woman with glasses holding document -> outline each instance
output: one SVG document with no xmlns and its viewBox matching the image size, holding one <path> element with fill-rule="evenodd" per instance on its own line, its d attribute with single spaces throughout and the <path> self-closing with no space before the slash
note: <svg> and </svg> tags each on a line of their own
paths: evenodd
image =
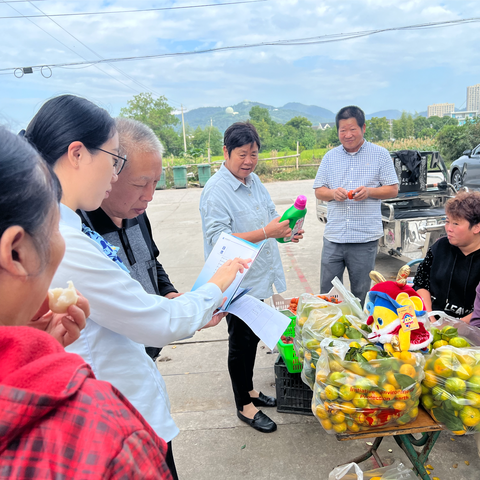
<svg viewBox="0 0 480 480">
<path fill-rule="evenodd" d="M 247 268 L 247 261 L 237 259 L 229 262 L 214 275 L 208 283 L 197 290 L 171 300 L 155 295 L 147 294 L 139 283 L 131 278 L 127 269 L 116 254 L 116 249 L 95 232 L 83 226 L 77 210 L 91 211 L 97 209 L 107 196 L 127 160 L 119 149 L 119 142 L 114 121 L 106 111 L 85 99 L 71 95 L 63 95 L 47 101 L 28 125 L 24 136 L 53 168 L 60 181 L 63 192 L 60 208 L 60 231 L 66 242 L 66 253 L 53 279 L 52 287 L 64 287 L 69 280 L 73 280 L 76 288 L 89 300 L 91 313 L 81 337 L 66 350 L 79 354 L 90 364 L 97 378 L 108 381 L 121 391 L 140 412 L 158 435 L 168 443 L 167 463 L 175 479 L 176 473 L 170 442 L 179 432 L 170 414 L 170 405 L 164 382 L 156 366 L 145 353 L 144 344 L 161 347 L 176 340 L 193 335 L 198 329 L 218 323 L 223 316 L 211 317 L 222 304 L 223 293 L 233 280 L 237 272 Z"/>
</svg>

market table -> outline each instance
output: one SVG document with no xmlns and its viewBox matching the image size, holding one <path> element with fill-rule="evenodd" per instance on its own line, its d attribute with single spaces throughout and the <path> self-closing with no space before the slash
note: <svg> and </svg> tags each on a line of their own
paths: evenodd
<svg viewBox="0 0 480 480">
<path fill-rule="evenodd" d="M 419 405 L 419 412 L 415 421 L 402 426 L 399 425 L 380 428 L 373 431 L 363 431 L 355 433 L 350 432 L 343 434 L 336 435 L 338 441 L 343 441 L 356 440 L 376 437 L 372 445 L 366 453 L 346 463 L 354 462 L 358 464 L 373 456 L 381 468 L 383 464 L 378 454 L 377 450 L 385 436 L 393 436 L 396 442 L 406 454 L 413 466 L 414 471 L 424 480 L 430 480 L 430 477 L 426 471 L 424 464 L 428 461 L 428 456 L 444 427 L 438 423 Z M 412 435 L 422 433 L 422 438 L 417 439 Z M 424 448 L 420 451 L 416 451 L 415 446 Z"/>
</svg>

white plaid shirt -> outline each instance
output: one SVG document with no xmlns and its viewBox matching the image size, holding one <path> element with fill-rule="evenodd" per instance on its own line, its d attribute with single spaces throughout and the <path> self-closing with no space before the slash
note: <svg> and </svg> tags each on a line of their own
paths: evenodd
<svg viewBox="0 0 480 480">
<path fill-rule="evenodd" d="M 352 155 L 345 151 L 342 145 L 331 150 L 324 156 L 319 168 L 313 185 L 314 189 L 324 186 L 333 190 L 341 187 L 348 191 L 355 189 L 361 186 L 373 188 L 385 185 L 399 184 L 391 156 L 385 148 L 365 141 L 357 153 Z M 370 198 L 363 201 L 347 200 L 343 202 L 333 201 L 328 202 L 327 221 L 324 237 L 335 243 L 364 243 L 376 240 L 383 235 L 383 230 L 381 218 L 381 200 Z"/>
</svg>

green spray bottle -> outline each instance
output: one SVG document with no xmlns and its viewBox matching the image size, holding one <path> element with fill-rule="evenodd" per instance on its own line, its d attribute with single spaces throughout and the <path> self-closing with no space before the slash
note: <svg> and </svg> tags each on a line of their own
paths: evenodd
<svg viewBox="0 0 480 480">
<path fill-rule="evenodd" d="M 283 215 L 280 220 L 280 222 L 287 220 L 289 220 L 289 225 L 293 232 L 287 237 L 281 238 L 277 238 L 278 243 L 286 243 L 291 242 L 293 238 L 303 226 L 305 216 L 307 212 L 306 207 L 307 198 L 303 195 L 297 196 L 297 198 L 293 206 L 288 209 Z"/>
</svg>

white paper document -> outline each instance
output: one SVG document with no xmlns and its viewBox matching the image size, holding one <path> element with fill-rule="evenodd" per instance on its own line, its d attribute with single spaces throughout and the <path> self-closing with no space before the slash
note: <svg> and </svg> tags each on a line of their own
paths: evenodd
<svg viewBox="0 0 480 480">
<path fill-rule="evenodd" d="M 237 257 L 245 259 L 252 258 L 251 266 L 263 247 L 264 241 L 257 244 L 252 243 L 226 233 L 222 233 L 213 248 L 205 263 L 203 268 L 192 289 L 193 291 L 208 282 L 221 265 L 227 261 L 232 260 Z M 240 287 L 244 277 L 249 270 L 245 268 L 243 273 L 238 272 L 235 279 L 228 289 L 224 292 L 224 296 L 227 297 L 223 308 L 227 310 L 232 302 L 249 291 L 249 289 Z"/>
<path fill-rule="evenodd" d="M 263 302 L 249 295 L 244 295 L 229 306 L 228 312 L 233 314 L 242 319 L 265 344 L 272 350 L 275 346 L 291 321 L 290 318 L 284 315 Z"/>
</svg>

